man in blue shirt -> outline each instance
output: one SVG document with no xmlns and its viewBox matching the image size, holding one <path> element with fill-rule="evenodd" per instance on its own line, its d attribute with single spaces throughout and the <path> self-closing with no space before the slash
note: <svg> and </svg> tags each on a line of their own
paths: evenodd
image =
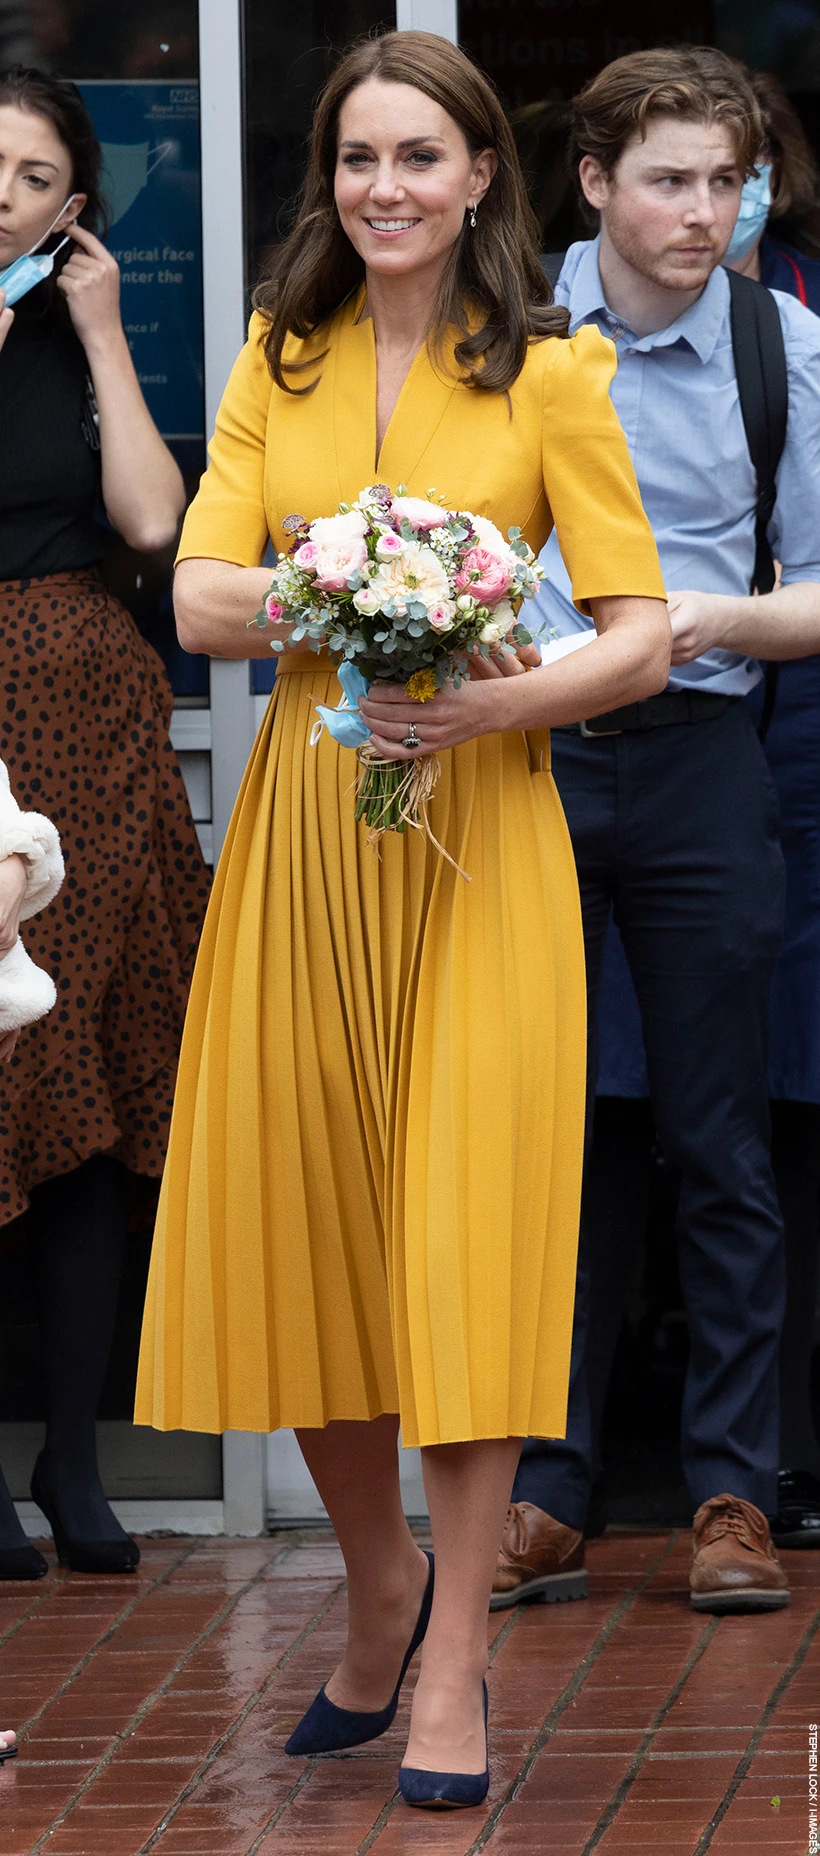
<svg viewBox="0 0 820 1856">
<path fill-rule="evenodd" d="M 783 920 L 784 878 L 772 781 L 743 697 L 762 676 L 755 649 L 786 658 L 816 649 L 820 626 L 820 322 L 791 297 L 776 295 L 786 349 L 790 413 L 769 537 L 781 569 L 779 589 L 760 598 L 752 594 L 757 484 L 743 425 L 731 343 L 728 278 L 721 265 L 736 219 L 756 101 L 740 69 L 715 49 L 689 48 L 628 55 L 594 78 L 574 104 L 574 154 L 585 199 L 600 215 L 599 237 L 569 250 L 556 291 L 575 329 L 591 321 L 617 345 L 618 369 L 612 388 L 664 569 L 674 639 L 671 681 L 662 696 L 553 733 L 553 765 L 576 852 L 585 930 L 590 1008 L 590 1100 L 595 1087 L 597 993 L 609 910 L 614 909 L 640 1003 L 654 1115 L 666 1156 L 679 1172 L 678 1255 L 691 1335 L 682 1424 L 683 1463 L 695 1509 L 691 1603 L 704 1611 L 773 1609 L 788 1602 L 788 1584 L 772 1547 L 766 1516 L 775 1510 L 778 1461 L 777 1345 L 785 1302 L 782 1228 L 770 1163 L 766 1070 L 768 992 Z M 496 1577 L 493 1604 L 584 1595 L 583 1531 L 590 1492 L 591 1446 L 584 1366 L 589 1270 L 582 1242 L 566 1442 L 528 1441 L 524 1446 Z M 542 623 L 561 637 L 592 630 L 592 620 L 576 608 L 555 535 L 543 552 Z"/>
</svg>

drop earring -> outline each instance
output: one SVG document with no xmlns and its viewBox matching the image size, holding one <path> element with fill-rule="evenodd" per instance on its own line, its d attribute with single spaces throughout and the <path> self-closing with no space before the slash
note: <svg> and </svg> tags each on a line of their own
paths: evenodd
<svg viewBox="0 0 820 1856">
<path fill-rule="evenodd" d="M 469 209 L 470 215 L 470 222 L 471 228 L 475 229 L 477 221 L 476 219 L 477 207 L 476 203 L 472 203 Z"/>
</svg>

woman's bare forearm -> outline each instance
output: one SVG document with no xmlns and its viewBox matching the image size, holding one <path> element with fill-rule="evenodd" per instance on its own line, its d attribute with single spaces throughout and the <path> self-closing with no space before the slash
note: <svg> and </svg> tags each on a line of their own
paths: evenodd
<svg viewBox="0 0 820 1856">
<path fill-rule="evenodd" d="M 136 375 L 124 331 L 85 344 L 99 415 L 103 499 L 109 520 L 130 546 L 147 553 L 172 544 L 186 500 L 181 473 L 150 415 Z"/>
<path fill-rule="evenodd" d="M 599 635 L 591 644 L 523 677 L 481 685 L 488 705 L 488 730 L 558 726 L 590 718 L 660 692 L 668 681 L 672 635 L 666 606 L 662 600 L 624 597 L 590 601 Z M 492 705 L 495 696 L 501 705 L 498 715 L 509 713 L 510 719 L 492 720 Z"/>
<path fill-rule="evenodd" d="M 201 558 L 182 561 L 176 570 L 174 586 L 174 607 L 179 640 L 185 650 L 225 659 L 269 659 L 272 655 L 272 639 L 279 638 L 286 642 L 292 627 L 279 626 L 260 629 L 253 622 L 271 585 L 271 569 L 246 567 L 227 562 Z M 305 649 L 303 641 L 299 646 L 286 648 Z"/>
</svg>

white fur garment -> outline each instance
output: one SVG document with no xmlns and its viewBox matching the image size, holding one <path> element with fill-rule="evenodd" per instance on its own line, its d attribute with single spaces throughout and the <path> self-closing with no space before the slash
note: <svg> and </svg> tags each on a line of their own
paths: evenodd
<svg viewBox="0 0 820 1856">
<path fill-rule="evenodd" d="M 12 854 L 20 854 L 26 861 L 28 878 L 20 919 L 27 919 L 45 907 L 59 891 L 64 877 L 64 866 L 57 830 L 51 822 L 37 813 L 22 813 L 11 792 L 7 769 L 0 760 L 0 862 Z M 47 1013 L 56 1002 L 56 991 L 51 977 L 32 962 L 18 936 L 16 944 L 0 962 L 0 1034 L 32 1023 Z"/>
</svg>

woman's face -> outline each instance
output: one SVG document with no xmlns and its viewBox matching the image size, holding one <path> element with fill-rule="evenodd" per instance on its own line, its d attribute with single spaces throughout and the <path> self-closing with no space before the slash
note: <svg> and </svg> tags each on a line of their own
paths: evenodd
<svg viewBox="0 0 820 1856">
<path fill-rule="evenodd" d="M 70 155 L 49 119 L 11 104 L 1 104 L 0 109 L 0 271 L 37 243 L 61 212 L 72 193 L 72 165 Z M 86 196 L 79 194 L 74 196 L 70 212 L 65 215 L 66 222 L 72 221 L 85 203 Z"/>
<path fill-rule="evenodd" d="M 340 111 L 335 197 L 342 227 L 370 271 L 387 276 L 442 270 L 451 247 L 462 232 L 467 207 L 482 201 L 498 162 L 493 149 L 472 156 L 461 129 L 443 108 L 414 86 L 372 79 L 358 86 L 346 99 Z"/>
</svg>

